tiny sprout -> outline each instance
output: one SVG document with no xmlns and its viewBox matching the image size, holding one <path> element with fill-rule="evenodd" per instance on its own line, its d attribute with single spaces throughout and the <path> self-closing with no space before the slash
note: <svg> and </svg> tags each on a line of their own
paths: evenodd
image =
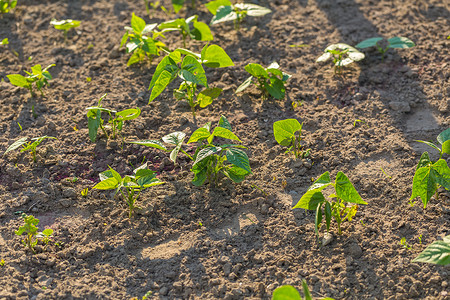
<svg viewBox="0 0 450 300">
<path fill-rule="evenodd" d="M 42 232 L 38 232 L 37 226 L 40 220 L 34 217 L 35 216 L 23 214 L 22 216 L 24 221 L 24 225 L 19 228 L 19 230 L 15 231 L 16 235 L 20 236 L 24 233 L 26 233 L 26 237 L 22 241 L 25 247 L 26 247 L 30 250 L 35 254 L 36 253 L 34 249 L 38 242 L 38 239 L 41 238 L 44 244 L 48 245 L 49 239 L 53 233 L 53 229 L 46 229 Z"/>
<path fill-rule="evenodd" d="M 405 248 L 409 250 L 413 249 L 412 248 L 407 242 L 405 237 L 401 238 L 401 239 L 399 243 L 401 245 Z"/>
<path fill-rule="evenodd" d="M 40 137 L 32 138 L 29 142 L 27 137 L 25 137 L 21 138 L 9 146 L 7 150 L 5 151 L 3 155 L 18 148 L 21 146 L 24 148 L 19 152 L 23 152 L 29 150 L 33 158 L 34 163 L 35 162 L 37 161 L 36 154 L 36 149 L 41 143 L 44 139 L 56 139 L 58 138 L 47 136 L 44 136 Z"/>
<path fill-rule="evenodd" d="M 342 67 L 361 60 L 364 59 L 365 55 L 352 46 L 342 43 L 334 44 L 327 47 L 324 51 L 325 53 L 318 58 L 315 62 L 324 62 L 332 59 L 335 66 L 334 70 L 335 74 L 342 74 Z"/>
<path fill-rule="evenodd" d="M 5 265 L 5 261 L 6 260 L 2 259 L 0 261 L 0 266 L 4 267 L 3 266 Z"/>
<path fill-rule="evenodd" d="M 81 196 L 83 197 L 87 197 L 88 192 L 88 188 L 86 188 L 81 191 Z"/>
<path fill-rule="evenodd" d="M 54 26 L 55 29 L 64 31 L 64 41 L 67 42 L 67 37 L 68 31 L 72 28 L 74 28 L 80 26 L 81 22 L 82 21 L 70 20 L 72 19 L 62 20 L 59 21 L 55 19 L 52 19 L 50 23 L 50 24 Z"/>
<path fill-rule="evenodd" d="M 35 83 L 37 88 L 41 93 L 42 96 L 44 96 L 42 89 L 45 85 L 49 85 L 48 80 L 52 80 L 52 77 L 48 70 L 48 69 L 56 65 L 52 64 L 43 69 L 40 64 L 38 64 L 32 67 L 31 66 L 32 73 L 25 71 L 28 75 L 26 77 L 19 74 L 11 74 L 6 76 L 10 81 L 10 83 L 16 86 L 21 87 L 27 88 L 30 92 L 30 93 L 33 98 L 33 89 L 32 84 Z"/>
<path fill-rule="evenodd" d="M 8 45 L 9 43 L 9 42 L 8 38 L 4 38 L 0 43 L 0 45 Z"/>
<path fill-rule="evenodd" d="M 86 82 L 89 82 L 87 83 L 91 82 L 92 78 L 90 77 L 86 77 Z"/>
<path fill-rule="evenodd" d="M 363 41 L 357 44 L 355 47 L 362 49 L 376 46 L 377 50 L 382 54 L 382 61 L 384 61 L 384 57 L 389 48 L 411 48 L 415 46 L 415 43 L 409 39 L 405 37 L 395 37 L 387 39 L 387 45 L 385 48 L 380 45 L 379 42 L 383 41 L 383 38 L 379 37 L 373 37 L 375 38 L 370 38 Z"/>
<path fill-rule="evenodd" d="M 17 0 L 0 0 L 0 13 L 3 14 L 10 12 L 10 10 L 15 8 L 17 4 Z"/>
</svg>

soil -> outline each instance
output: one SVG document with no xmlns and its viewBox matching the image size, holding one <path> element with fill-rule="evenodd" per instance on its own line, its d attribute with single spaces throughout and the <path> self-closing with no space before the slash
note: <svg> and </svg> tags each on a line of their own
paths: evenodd
<svg viewBox="0 0 450 300">
<path fill-rule="evenodd" d="M 160 57 L 151 63 L 125 67 L 129 56 L 119 45 L 124 26 L 129 25 L 132 11 L 152 24 L 175 18 L 157 10 L 151 18 L 146 14 L 143 1 L 97 0 L 44 1 L 20 0 L 16 11 L 0 18 L 0 38 L 9 38 L 10 46 L 0 48 L 0 147 L 1 153 L 19 137 L 53 136 L 59 139 L 44 141 L 38 151 L 38 161 L 34 164 L 27 153 L 12 152 L 0 157 L 0 257 L 5 263 L 0 269 L 0 299 L 126 299 L 143 296 L 148 290 L 159 299 L 268 299 L 276 287 L 287 283 L 301 289 L 301 280 L 306 279 L 314 297 L 328 296 L 337 299 L 450 299 L 450 268 L 411 262 L 428 244 L 450 233 L 450 197 L 443 189 L 424 210 L 420 200 L 412 207 L 409 203 L 415 167 L 422 152 L 427 150 L 436 159 L 438 152 L 414 140 L 432 140 L 449 126 L 450 91 L 449 2 L 444 0 L 298 0 L 252 1 L 273 10 L 272 14 L 259 18 L 246 18 L 239 33 L 228 22 L 213 27 L 214 42 L 224 48 L 235 63 L 235 67 L 207 70 L 210 85 L 223 88 L 225 92 L 211 106 L 198 112 L 195 122 L 186 103 L 175 101 L 172 95 L 174 84 L 149 105 L 148 86 Z M 124 125 L 124 140 L 157 139 L 173 131 L 183 131 L 188 135 L 207 122 L 217 123 L 221 115 L 226 116 L 247 149 L 253 173 L 240 185 L 223 178 L 218 186 L 193 187 L 190 160 L 182 155 L 175 167 L 164 151 L 107 140 L 99 133 L 99 142 L 91 143 L 88 136 L 86 108 L 95 105 L 103 93 L 109 93 L 102 105 L 117 110 L 138 107 L 142 110 L 141 117 Z M 343 224 L 343 234 L 338 236 L 333 223 L 333 240 L 327 246 L 320 247 L 314 232 L 314 212 L 292 208 L 314 179 L 325 171 L 346 173 L 368 205 L 360 205 L 354 220 Z M 129 220 L 125 201 L 111 192 L 91 190 L 98 180 L 98 174 L 111 166 L 122 174 L 128 174 L 144 160 L 166 184 L 143 191 L 138 204 L 142 209 Z M 335 75 L 331 63 L 316 64 L 315 60 L 329 44 L 343 42 L 352 45 L 374 36 L 407 36 L 417 44 L 413 49 L 390 49 L 383 62 L 375 48 L 365 51 L 366 59 L 345 68 L 342 76 Z M 248 76 L 243 66 L 251 62 L 267 65 L 276 60 L 285 72 L 292 74 L 284 100 L 264 99 L 256 87 L 236 96 L 234 91 Z M 273 138 L 273 121 L 294 117 L 303 123 L 304 146 L 311 149 L 310 159 L 294 160 Z M 42 97 L 31 97 L 27 91 L 11 85 L 5 75 L 22 72 L 37 64 L 47 65 L 56 64 L 50 71 L 54 78 Z M 25 249 L 14 232 L 23 224 L 19 211 L 34 215 L 40 220 L 39 229 L 52 228 L 55 236 L 48 246 L 38 245 L 35 255 Z M 82 26 L 69 32 L 68 43 L 49 23 L 52 18 L 82 20 Z M 202 4 L 194 12 L 189 6 L 179 13 L 183 17 L 198 14 L 200 20 L 208 22 L 211 16 Z M 180 35 L 168 33 L 164 42 L 172 49 L 182 46 Z M 188 48 L 199 52 L 204 43 L 191 41 Z M 88 197 L 82 197 L 80 191 L 89 187 Z M 410 250 L 399 243 L 405 237 Z M 308 44 L 304 47 L 288 47 L 294 44 Z"/>
</svg>

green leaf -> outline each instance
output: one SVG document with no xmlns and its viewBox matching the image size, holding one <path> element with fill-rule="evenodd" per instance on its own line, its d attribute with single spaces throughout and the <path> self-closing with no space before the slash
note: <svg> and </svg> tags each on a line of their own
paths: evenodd
<svg viewBox="0 0 450 300">
<path fill-rule="evenodd" d="M 30 85 L 26 78 L 23 76 L 19 74 L 10 74 L 12 75 L 7 75 L 7 77 L 10 81 L 10 83 L 16 86 L 29 88 Z"/>
<path fill-rule="evenodd" d="M 202 50 L 202 57 L 201 57 L 203 64 L 207 66 L 207 67 L 216 68 L 221 68 L 225 67 L 234 66 L 234 64 L 231 59 L 221 47 L 216 45 L 210 45 L 204 52 L 204 54 Z"/>
<path fill-rule="evenodd" d="M 415 46 L 414 42 L 409 39 L 405 37 L 394 37 L 389 39 L 388 38 L 389 47 L 392 48 L 410 48 Z"/>
<path fill-rule="evenodd" d="M 243 181 L 248 174 L 250 174 L 249 172 L 245 170 L 234 165 L 231 166 L 231 167 L 221 171 L 234 182 L 237 183 L 239 183 Z"/>
<path fill-rule="evenodd" d="M 443 153 L 450 154 L 450 140 L 446 140 L 442 145 L 442 151 Z"/>
<path fill-rule="evenodd" d="M 41 75 L 42 73 L 42 69 L 41 65 L 38 64 L 32 67 L 31 68 L 33 75 Z"/>
<path fill-rule="evenodd" d="M 138 141 L 126 142 L 128 143 L 141 145 L 145 146 L 159 149 L 164 151 L 168 151 L 167 149 L 160 141 L 156 140 L 140 140 L 142 141 Z"/>
<path fill-rule="evenodd" d="M 120 47 L 122 47 L 127 42 L 129 35 L 129 34 L 127 31 L 123 36 L 121 40 Z"/>
<path fill-rule="evenodd" d="M 93 187 L 94 189 L 105 190 L 109 190 L 117 188 L 117 187 L 119 184 L 119 183 L 116 178 L 112 177 L 113 178 L 109 178 L 100 182 Z"/>
<path fill-rule="evenodd" d="M 194 165 L 193 165 L 191 170 L 194 174 L 194 179 L 193 177 L 192 183 L 196 186 L 200 186 L 206 181 L 207 177 L 207 167 L 209 162 L 209 158 L 207 158 Z"/>
<path fill-rule="evenodd" d="M 269 74 L 267 73 L 266 69 L 261 66 L 261 65 L 253 63 L 249 63 L 249 64 L 245 66 L 245 70 L 253 76 L 259 78 L 269 78 Z"/>
<path fill-rule="evenodd" d="M 211 25 L 213 25 L 224 22 L 232 21 L 237 19 L 237 15 L 233 8 L 233 6 L 229 5 L 225 5 L 227 6 L 221 6 L 217 8 L 216 12 L 210 22 Z"/>
<path fill-rule="evenodd" d="M 208 86 L 205 72 L 202 66 L 197 60 L 197 59 L 191 56 L 185 56 L 182 63 L 181 68 L 181 74 L 182 76 L 186 81 L 201 85 L 206 87 Z"/>
<path fill-rule="evenodd" d="M 208 25 L 202 22 L 194 22 L 194 28 L 191 32 L 192 35 L 195 40 L 205 41 L 209 41 L 213 40 L 213 36 L 210 29 Z"/>
<path fill-rule="evenodd" d="M 231 148 L 226 150 L 226 155 L 228 162 L 248 172 L 248 173 L 252 173 L 251 168 L 249 163 L 249 159 L 247 155 L 243 150 L 235 148 Z"/>
<path fill-rule="evenodd" d="M 176 163 L 176 159 L 186 135 L 185 133 L 181 132 L 175 132 L 165 136 L 162 138 L 164 142 L 175 145 L 176 146 L 172 151 L 170 155 L 170 159 L 175 163 Z"/>
<path fill-rule="evenodd" d="M 96 142 L 97 132 L 101 122 L 101 110 L 89 110 L 88 113 L 88 122 L 89 136 L 92 143 Z"/>
<path fill-rule="evenodd" d="M 239 3 L 235 4 L 235 7 L 241 10 L 242 10 L 246 11 L 247 15 L 255 17 L 263 16 L 272 12 L 270 9 L 260 6 L 254 4 L 244 3 Z"/>
<path fill-rule="evenodd" d="M 187 144 L 195 142 L 202 140 L 207 139 L 211 134 L 207 128 L 202 127 L 193 132 L 193 133 L 187 143 Z"/>
<path fill-rule="evenodd" d="M 273 126 L 274 136 L 277 142 L 281 145 L 286 147 L 290 147 L 293 143 L 296 137 L 295 134 L 299 131 L 301 132 L 302 128 L 302 124 L 301 124 L 295 119 L 285 119 L 287 120 L 282 120 L 274 122 Z"/>
<path fill-rule="evenodd" d="M 146 26 L 146 25 L 145 21 L 141 18 L 135 15 L 133 11 L 131 21 L 131 26 L 133 30 L 135 33 L 140 35 L 143 31 Z"/>
<path fill-rule="evenodd" d="M 285 96 L 285 89 L 284 82 L 281 80 L 277 78 L 273 78 L 272 76 L 271 80 L 271 84 L 269 85 L 266 84 L 265 87 L 269 94 L 276 99 L 280 100 L 284 98 Z"/>
<path fill-rule="evenodd" d="M 222 149 L 221 147 L 217 147 L 211 146 L 213 147 L 208 147 L 203 149 L 199 151 L 193 164 L 193 166 L 194 166 L 203 160 L 221 151 Z"/>
<path fill-rule="evenodd" d="M 42 233 L 44 236 L 49 237 L 53 234 L 53 230 L 48 228 L 48 229 L 43 230 Z"/>
<path fill-rule="evenodd" d="M 416 170 L 422 167 L 425 167 L 431 164 L 432 164 L 431 160 L 430 160 L 428 152 L 424 152 L 419 160 L 419 162 L 416 168 Z"/>
<path fill-rule="evenodd" d="M 432 143 L 427 141 L 417 140 L 415 141 L 420 142 L 426 144 L 431 147 L 439 151 L 440 153 L 441 151 L 441 149 L 439 147 Z"/>
<path fill-rule="evenodd" d="M 27 143 L 27 137 L 23 137 L 16 141 L 8 147 L 6 151 L 3 153 L 5 154 L 18 148 L 23 145 Z"/>
<path fill-rule="evenodd" d="M 329 232 L 331 220 L 332 215 L 331 206 L 329 202 L 327 200 L 325 203 L 325 214 L 326 224 L 327 232 Z"/>
<path fill-rule="evenodd" d="M 327 171 L 321 175 L 318 179 L 314 181 L 312 185 L 309 187 L 308 191 L 312 190 L 316 190 L 321 191 L 332 184 L 330 177 L 330 173 Z"/>
<path fill-rule="evenodd" d="M 228 129 L 221 127 L 216 127 L 213 132 L 211 136 L 208 137 L 208 142 L 211 143 L 214 136 L 223 138 L 237 141 L 241 142 L 239 138 L 233 133 Z"/>
<path fill-rule="evenodd" d="M 119 183 L 122 182 L 122 178 L 119 173 L 110 167 L 109 168 L 110 174 L 112 174 L 112 175 Z"/>
<path fill-rule="evenodd" d="M 9 42 L 8 38 L 4 38 L 0 43 L 0 45 L 8 45 L 9 43 Z"/>
<path fill-rule="evenodd" d="M 450 170 L 448 166 L 446 161 L 444 159 L 440 159 L 435 163 L 432 166 L 433 173 L 436 178 L 436 182 L 443 187 L 448 190 L 450 189 Z"/>
<path fill-rule="evenodd" d="M 218 127 L 221 127 L 229 130 L 232 131 L 232 129 L 231 125 L 226 117 L 222 115 L 219 120 Z"/>
<path fill-rule="evenodd" d="M 272 296 L 272 300 L 302 300 L 300 294 L 297 290 L 297 289 L 290 285 L 284 285 L 275 289 Z"/>
<path fill-rule="evenodd" d="M 317 190 L 308 190 L 301 198 L 298 202 L 293 208 L 293 209 L 297 208 L 301 208 L 311 210 L 316 210 L 318 205 L 324 202 L 325 200 L 324 196 L 321 191 Z"/>
<path fill-rule="evenodd" d="M 450 236 L 445 236 L 442 241 L 436 241 L 431 244 L 411 262 L 418 262 L 431 263 L 444 266 L 450 264 Z"/>
<path fill-rule="evenodd" d="M 230 6 L 232 5 L 231 1 L 227 0 L 214 0 L 216 1 L 211 1 L 206 4 L 205 5 L 210 12 L 211 14 L 216 15 L 217 9 L 222 6 Z"/>
<path fill-rule="evenodd" d="M 373 37 L 375 38 L 370 38 L 363 41 L 357 44 L 355 47 L 358 48 L 362 49 L 370 47 L 376 46 L 379 41 L 383 40 L 383 38 L 381 37 Z"/>
<path fill-rule="evenodd" d="M 172 4 L 174 9 L 174 12 L 177 13 L 181 10 L 185 1 L 186 0 L 172 0 Z"/>
<path fill-rule="evenodd" d="M 253 80 L 253 76 L 251 76 L 245 80 L 237 89 L 235 92 L 236 94 L 241 92 L 245 90 L 249 86 L 253 83 L 252 78 Z"/>
<path fill-rule="evenodd" d="M 163 71 L 170 72 L 174 77 L 178 70 L 177 62 L 180 62 L 174 57 L 179 58 L 181 53 L 177 52 L 173 52 L 168 56 L 164 57 L 158 65 L 152 77 L 152 78 L 151 82 L 149 86 L 149 90 L 153 88 L 156 83 L 161 75 Z"/>
<path fill-rule="evenodd" d="M 174 78 L 170 72 L 166 70 L 163 70 L 152 89 L 149 101 L 149 103 L 152 101 L 163 92 L 168 85 L 174 80 Z"/>
<path fill-rule="evenodd" d="M 135 119 L 140 116 L 141 110 L 138 108 L 134 109 L 127 109 L 116 113 L 116 119 L 120 119 L 122 121 Z M 118 118 L 119 117 L 121 118 Z"/>
<path fill-rule="evenodd" d="M 305 280 L 303 278 L 302 283 L 303 291 L 305 298 L 304 300 L 313 300 L 312 296 L 311 295 L 307 284 Z M 321 299 L 324 300 L 326 299 Z M 331 300 L 333 300 L 332 298 Z"/>
<path fill-rule="evenodd" d="M 55 19 L 52 19 L 50 23 L 52 25 L 53 25 L 55 29 L 60 30 L 67 30 L 80 26 L 81 22 L 82 21 L 70 20 L 72 19 L 62 20 L 59 21 Z"/>
<path fill-rule="evenodd" d="M 317 207 L 316 209 L 315 220 L 315 232 L 318 239 L 319 237 L 319 228 L 321 224 L 322 220 L 322 204 L 324 203 L 320 203 Z"/>
<path fill-rule="evenodd" d="M 336 177 L 335 184 L 336 195 L 345 202 L 353 203 L 358 204 L 367 204 L 366 202 L 362 200 L 362 199 L 356 190 L 353 185 L 345 174 L 339 171 Z"/>
<path fill-rule="evenodd" d="M 439 134 L 437 138 L 438 142 L 442 145 L 445 144 L 443 143 L 450 140 L 450 128 L 448 129 L 447 129 Z"/>
<path fill-rule="evenodd" d="M 214 99 L 215 99 L 221 94 L 222 90 L 223 89 L 217 88 L 209 88 L 204 90 L 198 94 L 197 99 L 201 108 L 203 108 L 211 104 Z"/>
</svg>

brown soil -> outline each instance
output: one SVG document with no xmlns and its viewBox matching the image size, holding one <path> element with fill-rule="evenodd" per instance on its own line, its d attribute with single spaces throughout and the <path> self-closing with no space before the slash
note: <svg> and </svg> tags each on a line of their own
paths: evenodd
<svg viewBox="0 0 450 300">
<path fill-rule="evenodd" d="M 277 286 L 289 283 L 300 289 L 302 279 L 306 279 L 315 297 L 328 296 L 339 299 L 450 299 L 450 268 L 410 262 L 429 243 L 450 233 L 450 199 L 445 191 L 431 200 L 426 210 L 418 202 L 413 208 L 408 204 L 415 167 L 421 152 L 432 149 L 414 140 L 434 140 L 437 134 L 449 126 L 450 91 L 449 78 L 449 2 L 445 0 L 369 0 L 269 0 L 253 1 L 272 9 L 273 13 L 264 17 L 246 19 L 240 32 L 236 34 L 230 23 L 214 26 L 215 43 L 223 47 L 237 65 L 233 68 L 208 70 L 209 82 L 226 90 L 209 108 L 199 111 L 196 125 L 187 106 L 174 100 L 171 87 L 148 106 L 147 89 L 157 62 L 126 68 L 127 54 L 117 46 L 133 12 L 143 17 L 145 13 L 143 1 L 97 0 L 44 1 L 20 0 L 16 12 L 0 18 L 0 38 L 9 38 L 10 46 L 0 48 L 0 142 L 1 153 L 18 137 L 55 136 L 59 140 L 43 142 L 35 165 L 26 153 L 12 152 L 0 158 L 0 258 L 6 262 L 0 269 L 0 299 L 125 299 L 143 296 L 148 290 L 160 299 L 233 299 L 268 298 Z M 142 116 L 126 125 L 123 134 L 126 140 L 157 139 L 173 131 L 184 131 L 189 135 L 199 126 L 225 115 L 248 150 L 253 174 L 239 185 L 224 179 L 216 188 L 192 186 L 189 160 L 183 156 L 175 167 L 165 153 L 141 146 L 108 142 L 102 138 L 95 144 L 89 142 L 85 107 L 95 105 L 102 93 L 108 93 L 103 106 L 119 110 L 136 106 L 142 108 Z M 346 173 L 368 205 L 361 205 L 353 223 L 344 223 L 344 232 L 325 247 L 319 247 L 314 232 L 314 211 L 290 210 L 315 178 L 327 170 L 334 176 L 339 171 Z M 144 191 L 138 204 L 144 209 L 130 220 L 124 201 L 111 193 L 90 190 L 108 165 L 126 175 L 144 159 L 166 184 Z M 390 50 L 383 63 L 375 49 L 366 50 L 367 59 L 345 69 L 344 76 L 334 76 L 331 64 L 316 64 L 315 60 L 329 44 L 343 42 L 353 45 L 372 36 L 408 36 L 418 45 L 410 50 Z M 243 68 L 250 61 L 267 65 L 277 60 L 283 70 L 293 75 L 288 84 L 286 97 L 283 101 L 264 100 L 254 87 L 238 97 L 233 92 L 248 75 Z M 294 117 L 304 124 L 305 145 L 312 150 L 311 160 L 295 161 L 274 141 L 272 122 Z M 54 77 L 44 97 L 31 98 L 27 91 L 9 85 L 6 75 L 23 71 L 38 63 L 44 65 L 57 63 L 50 71 Z M 47 249 L 39 245 L 36 256 L 25 250 L 15 233 L 22 222 L 16 211 L 23 211 L 40 218 L 39 228 L 54 228 L 54 240 Z M 63 35 L 48 24 L 52 18 L 82 20 L 82 26 L 71 32 L 67 46 L 63 41 Z M 201 20 L 209 22 L 210 14 L 202 5 L 196 12 L 187 7 L 180 16 L 199 14 Z M 165 42 L 172 50 L 182 45 L 178 35 L 171 33 Z M 170 18 L 159 10 L 147 23 L 164 21 Z M 190 42 L 190 48 L 198 51 L 204 43 Z M 407 249 L 398 243 L 403 236 L 412 249 Z M 89 195 L 84 199 L 79 192 L 89 187 Z M 292 48 L 290 44 L 306 44 L 310 47 Z M 292 101 L 302 101 L 299 107 L 292 109 Z"/>
</svg>

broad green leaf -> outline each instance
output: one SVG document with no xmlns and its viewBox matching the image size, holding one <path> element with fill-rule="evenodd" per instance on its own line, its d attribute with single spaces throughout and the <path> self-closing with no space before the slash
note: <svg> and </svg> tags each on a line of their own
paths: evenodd
<svg viewBox="0 0 450 300">
<path fill-rule="evenodd" d="M 287 147 L 291 146 L 294 141 L 296 137 L 295 135 L 297 132 L 302 130 L 302 124 L 299 123 L 298 120 L 294 119 L 285 119 L 287 120 L 282 120 L 274 122 L 273 126 L 274 136 L 277 142 L 281 145 Z"/>
<path fill-rule="evenodd" d="M 272 296 L 272 300 L 302 300 L 300 294 L 297 290 L 297 289 L 290 285 L 284 285 L 275 289 Z"/>
<path fill-rule="evenodd" d="M 118 115 L 118 117 L 121 117 L 117 119 L 119 119 L 122 121 L 135 119 L 140 115 L 141 111 L 139 108 L 135 108 L 137 109 L 127 109 L 116 113 L 116 119 Z"/>
<path fill-rule="evenodd" d="M 445 237 L 444 237 L 442 241 L 438 240 L 429 245 L 426 249 L 417 256 L 412 262 L 418 262 L 431 263 L 445 266 L 450 264 L 450 235 Z"/>
<path fill-rule="evenodd" d="M 211 134 L 207 128 L 202 127 L 193 132 L 193 133 L 187 143 L 187 144 L 195 142 L 202 140 L 207 139 Z"/>
<path fill-rule="evenodd" d="M 216 15 L 217 9 L 222 6 L 230 6 L 232 5 L 231 1 L 227 0 L 213 0 L 215 1 L 211 1 L 206 4 L 205 5 L 210 12 L 211 14 Z"/>
<path fill-rule="evenodd" d="M 234 165 L 230 166 L 232 167 L 222 170 L 222 171 L 225 175 L 233 181 L 233 182 L 238 183 L 242 182 L 249 173 L 249 172 L 245 170 Z"/>
<path fill-rule="evenodd" d="M 235 92 L 236 94 L 241 92 L 245 90 L 249 86 L 253 83 L 252 78 L 253 80 L 253 76 L 251 76 L 245 80 L 237 89 Z"/>
<path fill-rule="evenodd" d="M 175 13 L 178 13 L 182 8 L 185 1 L 186 0 L 172 0 L 172 2 L 173 8 Z"/>
<path fill-rule="evenodd" d="M 119 183 L 116 178 L 112 177 L 113 178 L 109 178 L 100 182 L 93 187 L 94 189 L 105 190 L 116 189 L 119 184 Z"/>
<path fill-rule="evenodd" d="M 16 141 L 8 147 L 6 151 L 3 153 L 5 154 L 18 148 L 23 145 L 27 143 L 27 137 L 23 137 Z"/>
<path fill-rule="evenodd" d="M 59 21 L 55 19 L 52 19 L 50 23 L 52 25 L 53 25 L 55 29 L 60 30 L 67 30 L 80 26 L 81 22 L 82 21 L 70 20 L 72 19 L 62 20 Z"/>
<path fill-rule="evenodd" d="M 142 35 L 147 34 L 153 31 L 158 25 L 157 23 L 152 23 L 154 24 L 147 24 L 143 30 L 142 33 Z"/>
<path fill-rule="evenodd" d="M 424 152 L 419 160 L 419 162 L 416 168 L 416 170 L 422 167 L 425 167 L 431 164 L 432 164 L 431 160 L 430 160 L 428 152 Z"/>
<path fill-rule="evenodd" d="M 235 7 L 241 10 L 243 10 L 247 12 L 247 15 L 255 17 L 263 16 L 272 12 L 270 9 L 260 6 L 254 4 L 244 3 L 239 3 L 235 4 Z"/>
<path fill-rule="evenodd" d="M 269 78 L 269 76 L 267 72 L 261 65 L 253 63 L 249 63 L 249 64 L 245 66 L 245 70 L 253 76 L 259 78 L 263 77 L 264 78 Z"/>
<path fill-rule="evenodd" d="M 358 204 L 368 204 L 364 201 L 363 201 L 359 194 L 356 190 L 353 185 L 345 174 L 341 172 L 337 172 L 339 173 L 336 176 L 335 185 L 336 195 L 345 202 L 353 203 Z"/>
<path fill-rule="evenodd" d="M 202 85 L 203 86 L 208 87 L 206 75 L 204 70 L 201 64 L 194 57 L 190 56 L 185 56 L 182 63 L 181 68 L 181 74 L 183 78 L 184 79 L 189 82 Z"/>
<path fill-rule="evenodd" d="M 212 141 L 213 137 L 219 137 L 223 138 L 237 141 L 241 142 L 239 138 L 233 133 L 230 130 L 223 127 L 216 127 L 213 132 L 211 136 L 208 137 L 208 142 L 211 143 L 212 143 Z"/>
<path fill-rule="evenodd" d="M 209 160 L 210 159 L 205 159 L 196 164 L 194 165 L 193 165 L 191 170 L 194 174 L 194 179 L 193 177 L 192 183 L 196 186 L 200 186 L 204 183 L 207 178 L 207 167 Z"/>
<path fill-rule="evenodd" d="M 144 60 L 145 58 L 145 54 L 143 52 L 139 51 L 135 51 L 130 57 L 127 62 L 127 66 L 130 66 L 136 63 L 138 63 Z"/>
<path fill-rule="evenodd" d="M 322 174 L 319 178 L 315 180 L 311 186 L 309 187 L 308 191 L 312 190 L 316 190 L 321 191 L 332 184 L 330 177 L 330 174 L 327 170 L 326 172 Z"/>
<path fill-rule="evenodd" d="M 219 120 L 218 127 L 221 127 L 229 130 L 232 131 L 232 129 L 231 125 L 226 117 L 222 115 Z"/>
<path fill-rule="evenodd" d="M 159 149 L 164 151 L 168 151 L 168 150 L 160 141 L 156 140 L 143 140 L 139 141 L 135 141 L 129 142 L 128 143 L 141 145 L 145 146 Z"/>
<path fill-rule="evenodd" d="M 413 180 L 413 184 L 412 193 L 410 200 L 417 198 L 415 197 L 420 197 L 424 205 L 424 208 L 426 208 L 428 202 L 435 193 L 437 189 L 437 182 L 433 172 L 432 171 L 432 165 L 421 167 L 416 170 Z"/>
<path fill-rule="evenodd" d="M 16 86 L 23 87 L 27 87 L 30 85 L 26 78 L 23 76 L 19 74 L 10 74 L 12 75 L 7 75 L 7 77 L 10 81 L 10 83 Z"/>
<path fill-rule="evenodd" d="M 0 43 L 0 45 L 8 45 L 9 43 L 9 42 L 8 38 L 4 38 Z"/>
<path fill-rule="evenodd" d="M 163 70 L 152 89 L 149 101 L 149 103 L 152 101 L 163 92 L 166 87 L 172 82 L 174 78 L 170 72 L 166 70 Z"/>
<path fill-rule="evenodd" d="M 141 18 L 135 15 L 133 11 L 131 21 L 131 26 L 133 30 L 135 33 L 140 35 L 143 31 L 145 29 L 146 25 L 145 21 Z"/>
<path fill-rule="evenodd" d="M 120 183 L 121 181 L 122 183 L 122 178 L 118 172 L 113 169 L 109 166 L 109 170 L 114 178 Z"/>
<path fill-rule="evenodd" d="M 450 128 L 448 129 L 447 129 L 439 134 L 437 138 L 438 142 L 442 145 L 445 143 L 443 142 L 450 140 Z"/>
<path fill-rule="evenodd" d="M 358 48 L 362 49 L 370 47 L 376 46 L 379 41 L 383 40 L 383 38 L 381 37 L 373 37 L 375 38 L 370 38 L 363 41 L 357 44 L 355 47 Z"/>
<path fill-rule="evenodd" d="M 205 41 L 209 41 L 213 40 L 213 36 L 210 29 L 208 25 L 202 22 L 194 22 L 194 28 L 191 32 L 192 35 L 195 40 Z"/>
<path fill-rule="evenodd" d="M 143 175 L 138 175 L 138 172 L 143 172 L 141 170 L 149 171 L 150 172 L 154 172 L 152 171 L 147 169 L 148 165 L 147 162 L 145 163 L 133 170 L 133 173 L 137 176 L 141 176 Z M 143 173 L 139 173 L 141 174 Z"/>
<path fill-rule="evenodd" d="M 285 96 L 285 87 L 283 81 L 277 78 L 273 78 L 272 76 L 271 81 L 273 82 L 269 85 L 265 85 L 266 88 L 270 95 L 276 99 L 280 100 L 284 98 Z"/>
<path fill-rule="evenodd" d="M 201 57 L 203 64 L 207 66 L 207 67 L 216 68 L 221 68 L 225 67 L 234 66 L 234 64 L 231 59 L 221 47 L 217 45 L 211 45 L 204 51 L 204 55 L 202 52 L 202 57 Z"/>
<path fill-rule="evenodd" d="M 394 37 L 389 39 L 388 38 L 389 47 L 392 48 L 410 48 L 415 46 L 414 42 L 409 39 L 405 37 Z"/>
<path fill-rule="evenodd" d="M 217 147 L 211 146 L 213 147 L 208 147 L 203 149 L 199 151 L 194 162 L 193 166 L 194 166 L 203 160 L 221 151 L 222 149 L 221 147 Z"/>
<path fill-rule="evenodd" d="M 217 8 L 216 12 L 210 22 L 211 25 L 213 25 L 224 22 L 232 21 L 237 19 L 237 15 L 233 8 L 233 6 L 229 5 L 225 5 L 227 6 L 221 6 Z"/>
<path fill-rule="evenodd" d="M 249 173 L 251 173 L 251 168 L 249 163 L 249 159 L 247 155 L 243 150 L 235 148 L 231 148 L 226 150 L 226 155 L 228 162 L 248 172 Z"/>
<path fill-rule="evenodd" d="M 48 228 L 42 231 L 42 233 L 43 235 L 48 237 L 52 235 L 53 234 L 53 230 Z"/>
<path fill-rule="evenodd" d="M 177 60 L 173 58 L 178 57 L 176 58 L 180 57 L 180 52 L 173 52 L 168 56 L 164 57 L 158 65 L 152 77 L 152 78 L 151 82 L 149 86 L 149 90 L 153 88 L 163 71 L 174 70 L 178 69 L 177 65 Z M 175 74 L 176 72 L 172 73 Z"/>
<path fill-rule="evenodd" d="M 442 145 L 442 151 L 443 153 L 450 154 L 450 140 L 446 140 Z"/>
<path fill-rule="evenodd" d="M 174 163 L 176 163 L 176 159 L 186 135 L 185 133 L 181 132 L 175 132 L 165 136 L 162 138 L 164 142 L 175 145 L 176 147 L 171 151 L 170 158 Z"/>
<path fill-rule="evenodd" d="M 97 133 L 99 127 L 101 122 L 101 111 L 99 110 L 89 110 L 88 113 L 88 123 L 89 135 L 91 142 L 95 143 L 94 142 L 96 141 Z"/>
<path fill-rule="evenodd" d="M 32 67 L 31 68 L 32 72 L 34 75 L 38 75 L 42 74 L 42 69 L 41 65 L 38 64 Z"/>
<path fill-rule="evenodd" d="M 440 159 L 436 162 L 432 166 L 433 173 L 436 178 L 436 182 L 440 185 L 444 187 L 445 189 L 450 190 L 450 170 L 448 166 L 446 161 L 444 159 Z"/>
<path fill-rule="evenodd" d="M 325 200 L 324 195 L 318 190 L 308 190 L 301 198 L 298 202 L 293 208 L 293 209 L 297 208 L 301 208 L 311 210 L 316 210 L 318 205 L 324 202 Z"/>
<path fill-rule="evenodd" d="M 201 108 L 203 108 L 211 104 L 214 99 L 215 99 L 221 94 L 222 90 L 223 89 L 217 88 L 209 88 L 204 90 L 198 94 L 197 99 Z"/>
</svg>

